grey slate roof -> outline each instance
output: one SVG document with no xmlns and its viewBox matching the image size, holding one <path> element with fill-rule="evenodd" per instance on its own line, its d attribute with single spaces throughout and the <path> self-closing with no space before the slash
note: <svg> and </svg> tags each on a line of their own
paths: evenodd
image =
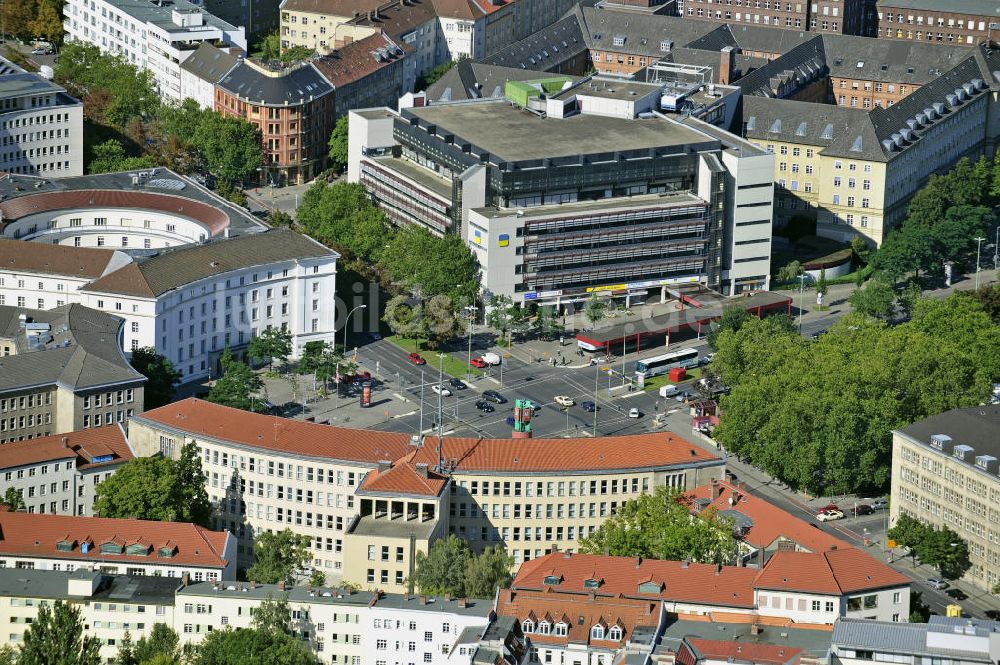
<svg viewBox="0 0 1000 665">
<path fill-rule="evenodd" d="M 684 46 L 718 29 L 715 23 L 704 21 L 693 21 L 680 17 L 639 13 L 626 10 L 615 10 L 598 7 L 585 7 L 580 5 L 576 8 L 588 47 L 594 50 L 623 52 L 659 58 L 666 54 L 661 48 L 661 43 L 665 40 L 672 42 L 672 46 Z M 625 38 L 624 44 L 615 45 L 615 38 Z"/>
<path fill-rule="evenodd" d="M 865 79 L 922 85 L 930 82 L 972 54 L 974 47 L 932 42 L 917 42 L 902 40 L 876 39 L 846 35 L 822 35 L 827 63 L 831 77 Z"/>
<path fill-rule="evenodd" d="M 229 71 L 239 63 L 241 59 L 224 50 L 211 45 L 206 42 L 202 42 L 196 51 L 181 64 L 181 68 L 204 80 L 216 85 Z"/>
<path fill-rule="evenodd" d="M 578 56 L 588 49 L 579 20 L 574 13 L 566 17 L 503 49 L 483 60 L 483 64 L 540 71 L 550 70 Z"/>
<path fill-rule="evenodd" d="M 128 294 L 146 297 L 155 297 L 198 280 L 244 268 L 269 264 L 276 262 L 323 257 L 340 257 L 337 253 L 309 237 L 284 229 L 272 229 L 266 232 L 225 239 L 217 239 L 201 244 L 165 249 L 154 255 L 127 265 L 88 284 L 82 290 L 99 293 Z"/>
<path fill-rule="evenodd" d="M 841 106 L 803 102 L 792 100 L 751 96 L 743 98 L 743 124 L 746 138 L 758 141 L 784 141 L 826 147 L 842 136 L 849 134 L 860 123 L 864 122 L 868 114 L 864 110 Z"/>
<path fill-rule="evenodd" d="M 761 52 L 780 53 L 786 53 L 815 37 L 816 33 L 790 30 L 782 28 L 768 27 L 759 25 L 731 24 L 726 26 L 729 30 L 736 45 L 744 50 Z"/>
<path fill-rule="evenodd" d="M 734 641 L 751 644 L 756 643 L 781 645 L 801 649 L 810 655 L 824 658 L 829 650 L 831 633 L 829 631 L 799 628 L 792 626 L 778 626 L 762 625 L 758 634 L 753 634 L 749 623 L 733 623 L 686 620 L 682 616 L 667 618 L 661 643 L 654 648 L 653 654 L 675 652 L 681 641 L 686 638 L 698 638 L 711 640 Z"/>
<path fill-rule="evenodd" d="M 544 73 L 533 70 L 481 64 L 466 59 L 460 61 L 427 90 L 428 98 L 433 101 L 455 101 L 495 97 L 503 97 L 506 82 L 533 80 L 546 77 Z M 570 77 L 576 82 L 580 77 Z"/>
<path fill-rule="evenodd" d="M 235 31 L 236 27 L 197 6 L 188 0 L 173 0 L 159 4 L 145 0 L 107 0 L 109 4 L 139 21 L 148 22 L 170 31 L 187 32 L 191 29 L 179 26 L 172 22 L 172 15 L 174 11 L 202 11 L 205 25 L 228 31 Z"/>
<path fill-rule="evenodd" d="M 307 64 L 281 76 L 268 76 L 248 63 L 242 62 L 226 74 L 217 84 L 222 89 L 251 103 L 268 106 L 283 106 L 287 104 L 295 104 L 325 95 L 334 89 L 312 64 Z"/>
<path fill-rule="evenodd" d="M 884 0 L 878 3 L 878 10 L 885 11 L 894 8 L 904 8 L 917 10 L 938 11 L 946 11 L 950 13 L 971 14 L 979 16 L 989 16 L 1000 17 L 1000 5 L 994 0 L 951 0 L 942 6 L 941 0 Z"/>
<path fill-rule="evenodd" d="M 930 657 L 944 657 L 963 660 L 967 662 L 991 662 L 988 653 L 954 648 L 941 649 L 927 646 L 927 633 L 946 627 L 950 628 L 950 624 L 942 623 L 938 620 L 948 620 L 944 617 L 933 616 L 929 624 L 879 621 L 860 619 L 840 619 L 835 623 L 832 638 L 833 648 L 862 649 L 870 649 L 885 653 L 908 654 Z M 1000 630 L 1000 625 L 993 621 L 971 620 L 974 624 L 981 624 L 985 633 Z M 956 620 L 964 624 L 970 620 L 961 618 Z"/>
<path fill-rule="evenodd" d="M 146 379 L 130 366 L 119 346 L 119 330 L 124 321 L 118 317 L 77 304 L 70 304 L 49 310 L 33 310 L 0 305 L 0 337 L 17 340 L 18 354 L 0 357 L 0 391 L 14 390 L 27 386 L 60 385 L 72 390 L 130 382 L 138 384 Z M 26 314 L 32 323 L 48 323 L 47 343 L 36 350 L 28 347 L 19 323 L 19 314 Z"/>
<path fill-rule="evenodd" d="M 101 575 L 101 583 L 90 600 L 134 604 L 173 605 L 175 591 L 180 584 L 180 579 L 170 577 L 110 575 L 81 570 L 71 572 L 42 570 L 5 568 L 0 570 L 0 597 L 39 598 L 54 600 L 80 600 L 80 596 L 69 596 L 68 591 L 69 579 L 86 579 L 93 575 Z"/>
<path fill-rule="evenodd" d="M 822 37 L 817 36 L 800 44 L 782 56 L 740 78 L 735 84 L 741 88 L 744 95 L 774 96 L 772 91 L 779 83 L 790 82 L 801 86 L 824 75 L 827 70 L 825 59 L 824 43 Z"/>
<path fill-rule="evenodd" d="M 992 455 L 1000 459 L 1000 405 L 988 405 L 961 409 L 955 409 L 926 418 L 899 430 L 904 435 L 923 444 L 929 444 L 930 437 L 935 434 L 945 434 L 952 438 L 955 444 L 963 444 L 972 446 L 978 455 Z"/>
</svg>

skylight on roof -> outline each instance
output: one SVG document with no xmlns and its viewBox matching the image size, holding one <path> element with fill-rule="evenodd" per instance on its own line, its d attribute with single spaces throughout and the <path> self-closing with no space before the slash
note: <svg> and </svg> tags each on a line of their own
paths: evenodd
<svg viewBox="0 0 1000 665">
<path fill-rule="evenodd" d="M 796 135 L 802 137 L 806 136 L 807 128 L 807 122 L 803 122 L 799 124 L 796 130 Z"/>
<path fill-rule="evenodd" d="M 858 69 L 860 69 L 864 67 L 864 61 L 858 61 L 857 66 Z"/>
<path fill-rule="evenodd" d="M 781 119 L 775 119 L 770 129 L 770 133 L 781 133 Z"/>
<path fill-rule="evenodd" d="M 821 139 L 832 139 L 833 129 L 833 124 L 827 124 L 824 129 L 821 135 Z"/>
<path fill-rule="evenodd" d="M 858 135 L 855 139 L 849 151 L 856 152 L 862 152 L 863 148 L 863 140 L 861 135 Z"/>
</svg>

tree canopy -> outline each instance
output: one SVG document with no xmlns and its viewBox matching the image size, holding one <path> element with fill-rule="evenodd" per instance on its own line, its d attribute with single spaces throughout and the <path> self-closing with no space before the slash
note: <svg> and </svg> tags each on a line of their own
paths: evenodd
<svg viewBox="0 0 1000 665">
<path fill-rule="evenodd" d="M 946 410 L 979 404 L 989 396 L 993 379 L 1000 376 L 1000 331 L 976 299 L 955 295 L 944 301 L 917 300 L 910 322 L 891 327 L 876 319 L 850 314 L 832 327 L 829 334 L 812 343 L 779 327 L 773 319 L 749 320 L 739 330 L 720 333 L 713 365 L 733 391 L 721 398 L 722 418 L 714 436 L 729 450 L 793 486 L 826 495 L 886 488 L 890 478 L 891 430 Z"/>
<path fill-rule="evenodd" d="M 175 387 L 179 382 L 182 375 L 175 369 L 169 359 L 155 351 L 154 347 L 144 347 L 132 351 L 130 363 L 135 370 L 147 378 L 144 388 L 143 400 L 145 409 L 150 410 L 168 404 L 173 398 Z"/>
<path fill-rule="evenodd" d="M 689 508 L 677 492 L 665 487 L 659 487 L 655 493 L 642 495 L 626 502 L 594 532 L 580 541 L 580 552 L 587 553 L 674 560 L 688 559 L 700 563 L 734 564 L 738 551 L 732 521 L 716 516 L 692 518 Z"/>
<path fill-rule="evenodd" d="M 140 638 L 136 644 L 134 652 L 136 659 L 140 665 L 144 665 L 156 659 L 163 659 L 163 665 L 170 665 L 170 663 L 176 663 L 179 650 L 179 635 L 167 624 L 157 622 L 153 624 L 152 629 L 149 634 Z"/>
<path fill-rule="evenodd" d="M 133 118 L 152 117 L 160 106 L 160 99 L 155 90 L 152 73 L 147 70 L 140 71 L 120 56 L 102 54 L 97 46 L 74 40 L 63 47 L 54 70 L 55 80 L 84 101 L 85 115 L 94 122 L 123 127 Z"/>
<path fill-rule="evenodd" d="M 296 534 L 287 529 L 274 533 L 267 531 L 259 533 L 255 539 L 253 549 L 254 563 L 246 572 L 248 579 L 264 583 L 293 582 L 293 573 L 304 566 L 310 558 L 309 546 L 311 541 L 308 536 Z"/>
<path fill-rule="evenodd" d="M 706 340 L 709 346 L 714 350 L 718 350 L 717 344 L 719 335 L 724 331 L 730 331 L 734 332 L 739 330 L 745 322 L 752 317 L 746 309 L 738 305 L 725 307 L 719 319 L 711 323 L 709 331 L 706 336 Z"/>
<path fill-rule="evenodd" d="M 190 522 L 208 527 L 211 519 L 211 506 L 205 488 L 205 477 L 194 443 L 189 443 L 182 446 L 180 458 L 176 461 L 166 457 L 137 457 L 128 461 L 111 476 L 96 486 L 95 510 L 101 517 L 141 519 L 163 521 Z"/>
<path fill-rule="evenodd" d="M 80 610 L 75 605 L 57 600 L 50 606 L 42 605 L 30 627 L 25 631 L 18 654 L 18 665 L 98 665 L 101 661 L 100 652 L 100 640 L 93 636 L 84 636 Z"/>
<path fill-rule="evenodd" d="M 457 597 L 492 598 L 498 588 L 510 583 L 513 560 L 501 547 L 488 548 L 478 555 L 473 553 L 466 542 L 453 535 L 434 541 L 428 553 L 418 552 L 412 581 L 422 594 L 451 594 Z"/>
<path fill-rule="evenodd" d="M 223 371 L 223 375 L 217 379 L 206 397 L 207 401 L 249 411 L 263 411 L 261 400 L 254 397 L 255 393 L 263 387 L 263 380 L 247 365 L 234 359 L 227 346 L 220 361 Z"/>
<path fill-rule="evenodd" d="M 193 136 L 193 143 L 198 146 L 210 171 L 221 180 L 231 183 L 240 183 L 256 171 L 263 161 L 262 145 L 259 131 L 256 126 L 243 120 L 224 116 L 217 113 L 209 113 L 203 117 Z"/>
<path fill-rule="evenodd" d="M 319 180 L 305 192 L 296 214 L 296 222 L 306 233 L 327 245 L 335 248 L 346 256 L 373 262 L 384 247 L 392 233 L 381 211 L 376 208 L 363 186 L 358 183 L 339 182 L 332 184 Z"/>
<path fill-rule="evenodd" d="M 251 339 L 248 349 L 250 356 L 256 360 L 267 360 L 269 367 L 273 366 L 274 359 L 284 363 L 291 354 L 292 350 L 292 336 L 290 331 L 274 326 L 269 326 Z"/>
<path fill-rule="evenodd" d="M 896 523 L 888 532 L 888 537 L 896 540 L 898 544 L 909 547 L 913 555 L 920 558 L 921 562 L 935 567 L 945 577 L 952 579 L 960 578 L 970 567 L 968 544 L 955 532 L 947 526 L 936 527 L 917 520 L 906 514 L 900 514 Z"/>
<path fill-rule="evenodd" d="M 346 113 L 338 119 L 331 133 L 328 144 L 328 154 L 331 167 L 341 171 L 347 165 L 348 153 L 349 121 L 349 117 Z"/>
<path fill-rule="evenodd" d="M 93 174 L 115 172 L 137 169 L 143 169 L 156 166 L 156 160 L 149 155 L 133 156 L 127 155 L 125 148 L 118 139 L 109 139 L 104 142 L 93 146 L 87 166 L 88 173 Z"/>
<path fill-rule="evenodd" d="M 458 234 L 448 233 L 441 237 L 436 236 L 422 226 L 410 225 L 398 230 L 379 257 L 378 266 L 392 281 L 410 290 L 419 291 L 420 296 L 428 299 L 437 295 L 447 295 L 458 302 L 462 296 L 477 292 L 479 285 L 479 264 L 464 240 Z"/>
<path fill-rule="evenodd" d="M 192 665 L 232 665 L 236 663 L 243 665 L 318 665 L 319 662 L 305 643 L 283 632 L 259 629 L 230 629 L 212 631 L 200 645 L 192 661 Z"/>
</svg>

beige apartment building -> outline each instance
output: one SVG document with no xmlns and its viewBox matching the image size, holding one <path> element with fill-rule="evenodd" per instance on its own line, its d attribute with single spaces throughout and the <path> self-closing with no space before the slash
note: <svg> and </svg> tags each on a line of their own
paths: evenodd
<svg viewBox="0 0 1000 665">
<path fill-rule="evenodd" d="M 0 373 L 0 444 L 119 423 L 142 411 L 144 377 L 132 368 L 121 349 L 124 319 L 71 303 L 48 310 L 36 310 L 0 305 L 0 355 L 2 362 Z"/>
<path fill-rule="evenodd" d="M 347 429 L 257 415 L 189 398 L 132 419 L 128 437 L 137 455 L 165 454 L 176 458 L 185 442 L 198 445 L 215 511 L 213 528 L 230 530 L 238 537 L 240 568 L 252 562 L 252 536 L 264 530 L 290 529 L 312 538 L 313 565 L 334 578 L 395 592 L 404 592 L 418 551 L 426 551 L 434 539 L 453 532 L 474 547 L 505 546 L 518 564 L 557 549 L 575 551 L 578 539 L 592 532 L 623 502 L 660 486 L 689 489 L 723 476 L 724 462 L 669 432 L 617 437 L 566 439 L 442 439 L 442 468 L 438 471 L 436 440 L 415 447 L 406 434 Z"/>
<path fill-rule="evenodd" d="M 938 527 L 948 526 L 968 543 L 971 566 L 965 577 L 968 582 L 983 590 L 990 591 L 1000 584 L 1000 455 L 1000 404 L 947 411 L 893 432 L 891 501 L 889 521 L 891 526 L 904 514 Z"/>
</svg>

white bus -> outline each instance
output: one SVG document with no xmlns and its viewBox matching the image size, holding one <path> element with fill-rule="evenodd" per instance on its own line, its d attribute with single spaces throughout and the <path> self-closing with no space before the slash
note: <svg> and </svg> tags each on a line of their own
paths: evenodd
<svg viewBox="0 0 1000 665">
<path fill-rule="evenodd" d="M 687 348 L 669 353 L 637 361 L 635 365 L 635 374 L 640 381 L 653 376 L 663 374 L 676 367 L 696 367 L 699 363 L 699 355 L 697 349 Z"/>
</svg>

